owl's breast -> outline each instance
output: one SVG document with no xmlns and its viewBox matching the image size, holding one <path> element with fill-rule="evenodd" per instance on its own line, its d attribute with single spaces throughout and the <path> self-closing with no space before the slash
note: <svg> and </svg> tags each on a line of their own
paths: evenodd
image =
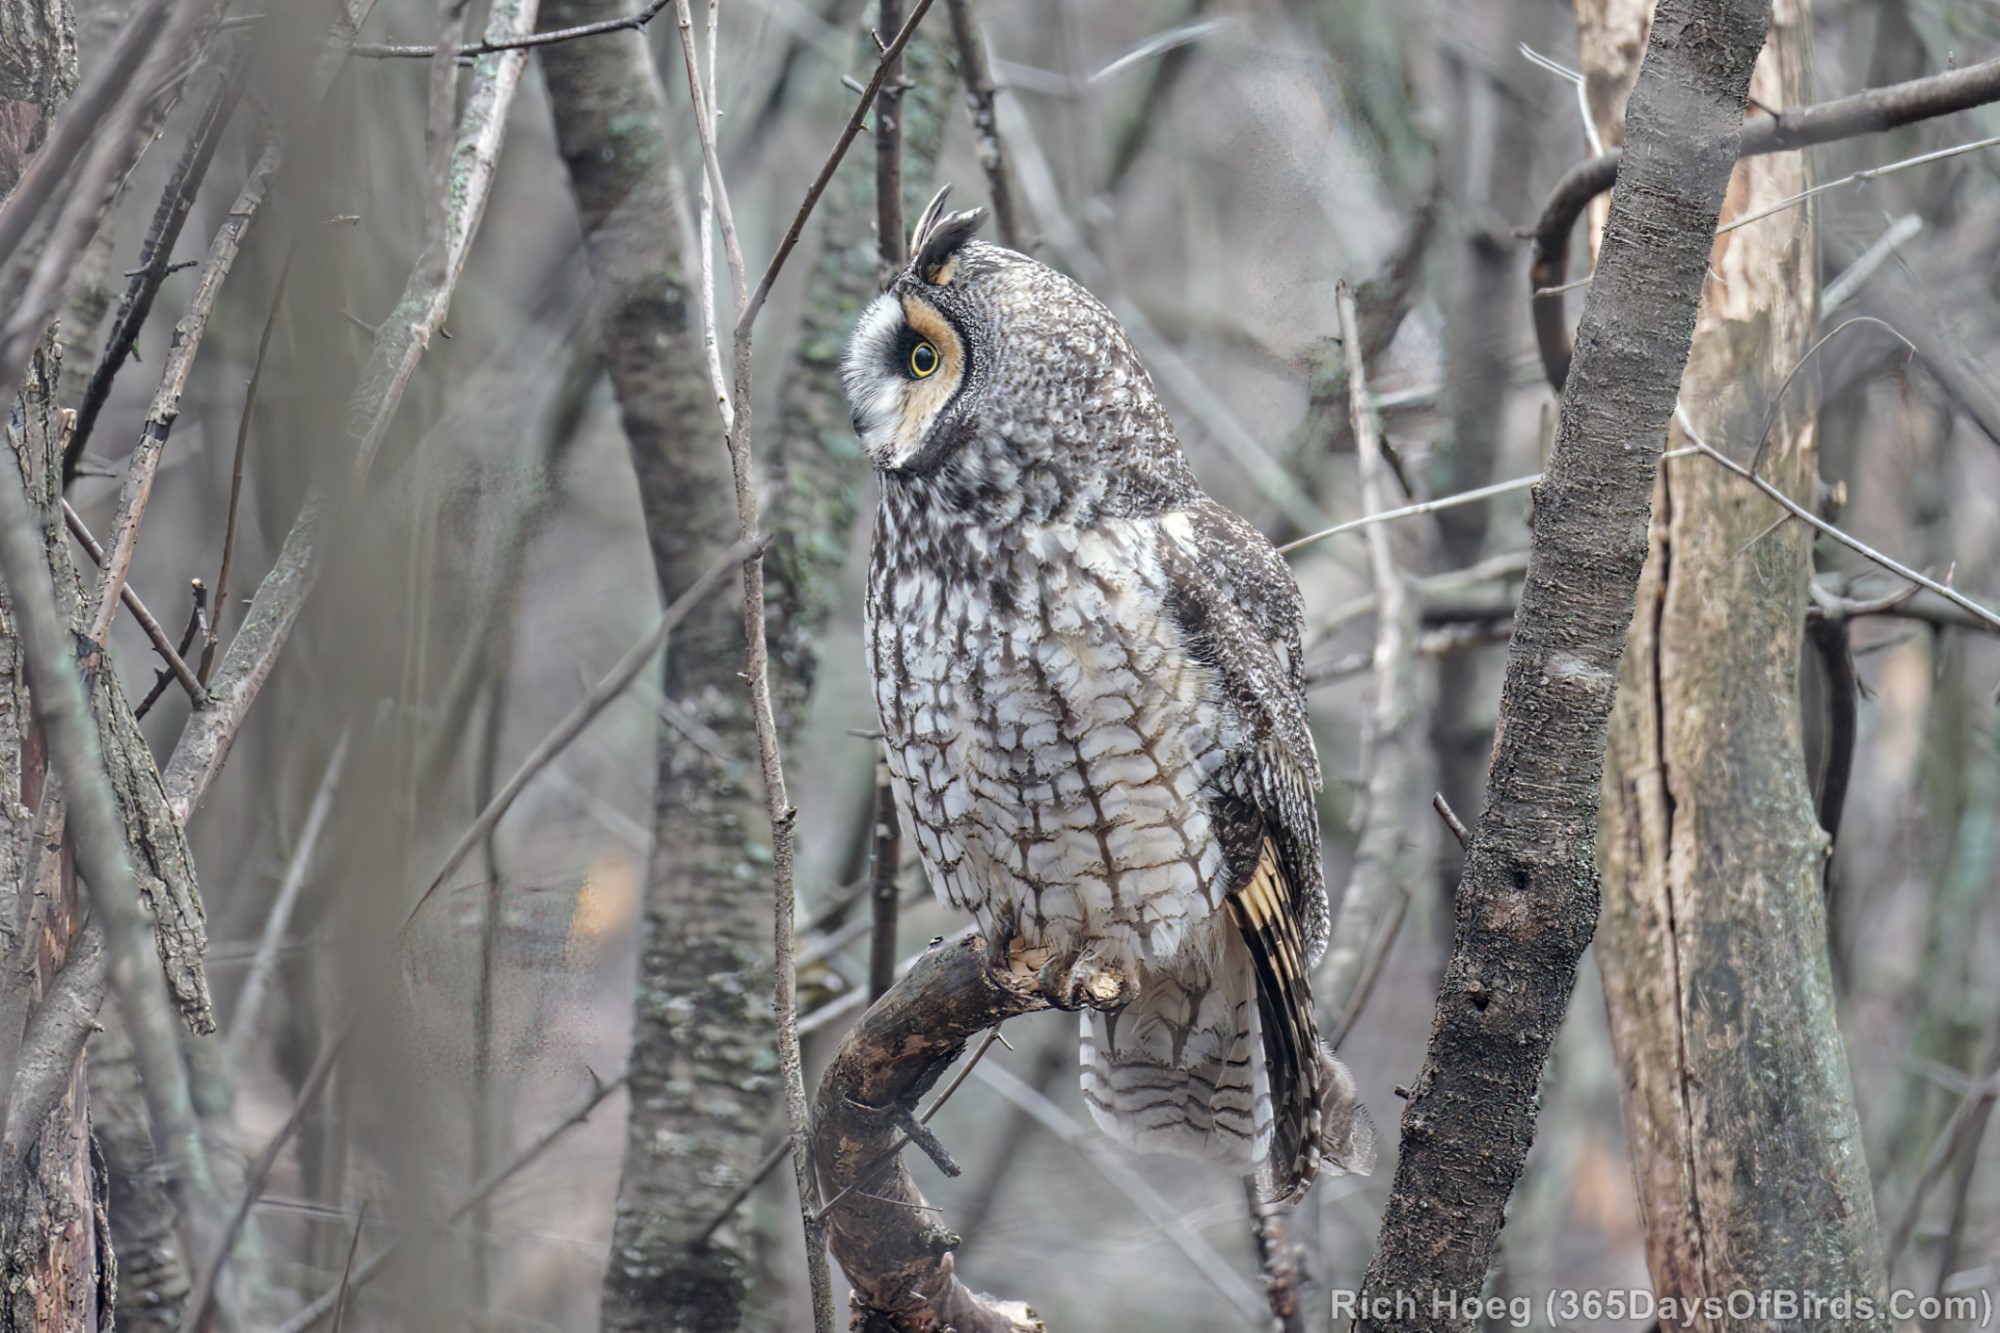
<svg viewBox="0 0 2000 1333">
<path fill-rule="evenodd" d="M 958 577 L 929 563 L 887 560 L 879 544 L 869 597 L 869 641 L 876 696 L 907 826 L 941 894 L 984 919 L 1009 910 L 1024 933 L 1060 943 L 1102 938 L 1121 953 L 1157 957 L 1175 950 L 1187 924 L 1214 911 L 1226 891 L 1223 854 L 1210 817 L 1210 783 L 1236 739 L 1212 671 L 1190 657 L 1170 616 L 1150 524 L 1135 520 L 1086 528 L 1033 529 L 975 578 Z"/>
</svg>

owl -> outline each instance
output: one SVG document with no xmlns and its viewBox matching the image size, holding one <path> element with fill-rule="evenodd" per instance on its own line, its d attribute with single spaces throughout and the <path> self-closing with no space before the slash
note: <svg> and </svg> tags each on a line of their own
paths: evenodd
<svg viewBox="0 0 2000 1333">
<path fill-rule="evenodd" d="M 1198 1156 L 1259 1177 L 1268 1197 L 1296 1198 L 1320 1172 L 1367 1171 L 1375 1142 L 1348 1071 L 1321 1044 L 1309 979 L 1328 929 L 1314 795 L 1321 778 L 1302 699 L 1300 591 L 1268 540 L 1201 490 L 1148 376 L 1116 319 L 1080 285 L 1029 257 L 973 238 L 984 210 L 946 214 L 942 192 L 917 221 L 908 265 L 862 313 L 842 367 L 854 428 L 882 479 L 866 598 L 866 648 L 900 816 L 936 891 L 1036 973 L 1036 985 L 1055 1005 L 1081 1013 L 1081 1090 L 1100 1128 L 1133 1148 Z"/>
</svg>

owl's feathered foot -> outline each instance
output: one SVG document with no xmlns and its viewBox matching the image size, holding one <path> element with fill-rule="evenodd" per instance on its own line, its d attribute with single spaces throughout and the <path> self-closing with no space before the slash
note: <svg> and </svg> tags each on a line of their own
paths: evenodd
<svg viewBox="0 0 2000 1333">
<path fill-rule="evenodd" d="M 1029 987 L 1058 1009 L 1072 1012 L 1086 1009 L 1104 1011 L 1117 1010 L 1137 999 L 1139 991 L 1138 979 L 1122 968 L 1106 961 L 1091 950 L 1060 950 L 1047 944 L 1030 944 L 1003 923 L 992 935 L 995 963 L 1020 978 L 1033 977 Z"/>
</svg>

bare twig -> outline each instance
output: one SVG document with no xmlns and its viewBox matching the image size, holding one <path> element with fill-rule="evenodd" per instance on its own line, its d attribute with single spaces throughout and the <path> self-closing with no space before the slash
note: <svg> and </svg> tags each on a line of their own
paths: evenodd
<svg viewBox="0 0 2000 1333">
<path fill-rule="evenodd" d="M 1697 451 L 1753 485 L 1795 517 L 1885 569 L 1940 596 L 1978 619 L 1990 628 L 2000 630 L 2000 615 L 1951 588 L 1908 567 L 1869 546 L 1800 505 L 1781 490 L 1706 443 L 1694 427 L 1684 407 L 1677 404 L 1675 411 L 1677 420 Z"/>
<path fill-rule="evenodd" d="M 996 103 L 999 90 L 993 78 L 984 35 L 972 0 L 947 0 L 962 82 L 965 86 L 968 108 L 981 165 L 987 177 L 989 198 L 1001 243 L 1012 249 L 1024 250 L 1028 239 L 1018 208 L 1010 164 L 998 129 Z"/>
<path fill-rule="evenodd" d="M 185 1306 L 180 1333 L 198 1333 L 215 1294 L 217 1283 L 249 1213 L 262 1192 L 280 1153 L 290 1140 L 308 1107 L 315 1101 L 334 1068 L 348 1036 L 345 1024 L 322 1049 L 301 1085 L 285 1120 L 246 1170 L 243 1192 L 224 1227 L 219 1246 L 201 1271 Z"/>
<path fill-rule="evenodd" d="M 270 909 L 249 970 L 239 990 L 224 1045 L 230 1068 L 242 1068 L 293 912 L 310 869 L 319 838 L 329 815 L 350 737 L 344 730 L 324 771 Z"/>
<path fill-rule="evenodd" d="M 198 636 L 206 632 L 208 622 L 207 587 L 197 578 L 190 580 L 191 603 L 188 618 L 176 649 L 177 654 L 185 660 Z M 168 686 L 176 680 L 171 670 L 156 671 L 155 683 L 132 711 L 135 721 L 143 718 L 165 693 Z"/>
<path fill-rule="evenodd" d="M 1470 850 L 1471 834 L 1467 827 L 1447 802 L 1443 793 L 1434 793 L 1432 804 L 1434 809 L 1458 843 L 1462 850 Z"/>
<path fill-rule="evenodd" d="M 917 0 L 906 22 L 886 49 L 870 81 L 863 87 L 854 110 L 806 195 L 748 302 L 740 304 L 736 332 L 739 341 L 752 326 L 778 276 L 802 234 L 806 224 L 865 119 L 890 70 L 891 63 L 899 58 L 934 0 Z"/>
<path fill-rule="evenodd" d="M 1994 136 L 1910 157 L 1877 167 L 1864 169 L 1838 179 L 1817 184 L 1810 188 L 1779 200 L 1750 214 L 1734 219 L 1716 230 L 1719 236 L 1791 208 L 1822 193 L 1842 186 L 1863 183 L 1882 176 L 2000 145 L 2000 136 Z"/>
<path fill-rule="evenodd" d="M 120 586 L 120 597 L 170 670 L 174 679 L 178 680 L 197 706 L 205 699 L 206 692 L 160 624 L 128 583 Z M 67 526 L 94 563 L 102 566 L 106 553 L 65 498 L 62 505 Z"/>
<path fill-rule="evenodd" d="M 1537 474 L 1492 484 L 1451 495 L 1362 516 L 1309 534 L 1277 548 L 1281 554 L 1288 554 L 1331 537 L 1367 528 L 1379 523 L 1424 515 L 1443 509 L 1493 498 L 1498 495 L 1535 487 L 1541 483 L 1545 474 Z M 1666 452 L 1662 458 L 1677 458 L 1696 452 L 1692 447 Z"/>
<path fill-rule="evenodd" d="M 491 39 L 455 48 L 454 56 L 460 60 L 504 52 L 517 52 L 608 33 L 642 29 L 668 7 L 672 0 L 649 0 L 645 7 L 631 16 L 505 39 Z M 438 55 L 439 47 L 432 45 L 357 44 L 349 49 L 355 57 L 382 59 L 431 59 Z"/>
<path fill-rule="evenodd" d="M 652 661 L 680 622 L 718 586 L 727 573 L 760 546 L 756 541 L 740 541 L 723 553 L 662 615 L 659 621 L 628 650 L 605 676 L 554 726 L 462 833 L 406 917 L 403 929 L 407 931 L 417 916 L 494 824 L 500 820 L 530 782 L 607 708 Z"/>
<path fill-rule="evenodd" d="M 283 158 L 275 146 L 266 148 L 214 238 L 185 314 L 176 326 L 168 357 L 120 492 L 118 507 L 93 598 L 87 637 L 103 646 L 132 560 L 140 526 L 166 440 L 179 411 L 179 404 L 217 296 L 267 189 Z"/>
<path fill-rule="evenodd" d="M 205 635 L 197 674 L 204 684 L 210 679 L 230 605 L 228 596 L 237 541 L 242 490 L 250 429 L 267 353 L 289 279 L 297 243 L 288 246 L 260 335 L 239 418 L 232 461 L 231 482 L 213 611 Z"/>
<path fill-rule="evenodd" d="M 988 1064 L 977 1071 L 978 1078 L 1075 1151 L 1092 1172 L 1124 1197 L 1162 1233 L 1251 1327 L 1262 1325 L 1266 1317 L 1265 1303 L 1230 1264 L 1188 1226 L 1184 1210 L 1160 1195 L 1116 1150 L 1045 1095 L 1034 1090 L 1007 1069 Z"/>
<path fill-rule="evenodd" d="M 1367 546 L 1377 612 L 1373 655 L 1373 694 L 1368 715 L 1363 798 L 1354 865 L 1319 975 L 1322 996 L 1340 1004 L 1358 988 L 1367 943 L 1402 876 L 1403 842 L 1401 827 L 1410 779 L 1410 757 L 1406 735 L 1415 713 L 1414 643 L 1418 609 L 1394 555 L 1388 530 L 1378 524 L 1367 529 Z M 1342 283 L 1336 290 L 1335 304 L 1345 358 L 1363 509 L 1371 514 L 1384 510 L 1389 471 L 1382 450 L 1380 421 L 1370 397 L 1359 321 L 1352 290 Z"/>
<path fill-rule="evenodd" d="M 365 1197 L 359 1206 L 343 1267 L 341 1283 L 338 1289 L 333 1316 L 332 1333 L 340 1333 L 344 1326 L 349 1294 L 352 1288 L 355 1259 L 366 1220 L 369 1202 Z"/>
<path fill-rule="evenodd" d="M 133 353 L 139 331 L 151 313 L 156 296 L 170 269 L 170 259 L 185 221 L 242 92 L 247 44 L 230 63 L 202 111 L 157 207 L 142 248 L 141 265 L 136 269 L 79 405 L 76 428 L 64 447 L 65 481 L 72 477 L 91 436 L 97 417 L 125 360 Z"/>
<path fill-rule="evenodd" d="M 1397 938 L 1406 915 L 1409 902 L 1409 890 L 1398 887 L 1365 950 L 1356 983 L 1326 1034 L 1329 1044 L 1336 1047 L 1343 1042 L 1365 1009 Z"/>
</svg>

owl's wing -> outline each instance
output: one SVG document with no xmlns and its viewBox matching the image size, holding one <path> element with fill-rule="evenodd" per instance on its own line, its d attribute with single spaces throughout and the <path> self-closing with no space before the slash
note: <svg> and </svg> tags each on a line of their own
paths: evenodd
<svg viewBox="0 0 2000 1333">
<path fill-rule="evenodd" d="M 1165 557 L 1171 613 L 1181 628 L 1188 653 L 1215 673 L 1242 737 L 1219 774 L 1213 813 L 1229 855 L 1233 888 L 1226 904 L 1254 966 L 1273 1137 L 1266 1167 L 1270 1189 L 1280 1197 L 1296 1197 L 1325 1165 L 1363 1173 L 1372 1167 L 1375 1137 L 1348 1073 L 1320 1043 L 1309 968 L 1325 942 L 1327 910 L 1314 799 L 1321 776 L 1305 716 L 1300 641 L 1303 602 L 1288 569 L 1266 539 L 1237 516 L 1212 504 L 1175 516 Z"/>
<path fill-rule="evenodd" d="M 1163 550 L 1170 613 L 1181 629 L 1188 653 L 1218 676 L 1225 698 L 1247 735 L 1233 750 L 1219 778 L 1232 805 L 1241 802 L 1241 828 L 1225 829 L 1238 891 L 1247 887 L 1270 838 L 1285 895 L 1297 922 L 1307 961 L 1317 960 L 1327 936 L 1327 908 L 1315 796 L 1322 779 L 1306 716 L 1301 647 L 1303 600 L 1287 565 L 1268 540 L 1245 520 L 1210 501 L 1172 516 Z"/>
</svg>

